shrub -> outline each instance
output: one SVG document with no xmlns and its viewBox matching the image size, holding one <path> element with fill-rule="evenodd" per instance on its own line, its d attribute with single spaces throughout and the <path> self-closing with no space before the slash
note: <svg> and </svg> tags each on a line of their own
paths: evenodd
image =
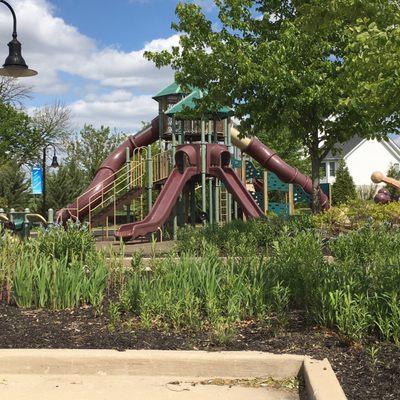
<svg viewBox="0 0 400 400">
<path fill-rule="evenodd" d="M 336 205 L 346 203 L 350 200 L 354 200 L 357 196 L 356 192 L 356 188 L 353 180 L 346 165 L 344 160 L 341 160 L 338 167 L 335 182 L 332 186 L 332 199 L 333 205 Z"/>
</svg>

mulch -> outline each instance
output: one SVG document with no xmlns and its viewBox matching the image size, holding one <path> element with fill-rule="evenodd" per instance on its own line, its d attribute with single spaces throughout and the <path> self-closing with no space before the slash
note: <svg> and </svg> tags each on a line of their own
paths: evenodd
<svg viewBox="0 0 400 400">
<path fill-rule="evenodd" d="M 134 323 L 115 330 L 110 329 L 109 320 L 106 314 L 97 314 L 91 307 L 65 311 L 25 310 L 0 303 L 0 348 L 38 348 L 45 349 L 58 348 L 81 349 L 115 349 L 121 351 L 129 349 L 190 350 L 204 350 L 213 351 L 228 350 L 232 351 L 249 350 L 277 353 L 305 354 L 318 359 L 328 358 L 349 400 L 400 400 L 400 348 L 393 344 L 374 343 L 372 339 L 369 344 L 362 346 L 352 342 L 333 331 L 309 326 L 300 313 L 293 313 L 288 326 L 282 331 L 274 332 L 270 328 L 251 323 L 242 326 L 236 338 L 224 345 L 215 345 L 207 333 L 185 333 L 163 332 L 156 330 L 142 330 Z M 373 346 L 380 346 L 376 359 L 372 358 L 369 349 Z"/>
</svg>

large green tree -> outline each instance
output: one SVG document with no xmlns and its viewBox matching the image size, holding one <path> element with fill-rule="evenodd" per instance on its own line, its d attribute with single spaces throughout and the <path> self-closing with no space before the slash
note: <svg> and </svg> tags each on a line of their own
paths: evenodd
<svg viewBox="0 0 400 400">
<path fill-rule="evenodd" d="M 11 160 L 1 163 L 0 168 L 0 208 L 8 209 L 10 208 L 23 209 L 29 206 L 30 195 L 29 190 L 30 186 L 25 173 L 22 168 L 16 160 Z"/>
<path fill-rule="evenodd" d="M 31 118 L 26 113 L 15 108 L 11 105 L 0 102 L 0 163 L 5 163 L 12 160 L 21 164 L 25 163 L 33 159 L 37 156 L 38 150 L 43 144 L 42 138 L 39 131 L 33 126 Z"/>
<path fill-rule="evenodd" d="M 387 138 L 387 134 L 398 129 L 398 122 L 400 74 L 396 63 L 399 59 L 399 30 L 400 14 L 397 0 L 215 0 L 219 18 L 217 22 L 208 20 L 201 7 L 190 3 L 179 3 L 176 10 L 178 21 L 171 26 L 181 34 L 180 46 L 168 51 L 146 53 L 147 58 L 154 61 L 158 67 L 170 65 L 176 72 L 176 79 L 181 85 L 198 87 L 208 93 L 199 103 L 200 111 L 212 110 L 222 105 L 232 106 L 241 121 L 242 131 L 255 134 L 266 130 L 271 138 L 285 131 L 294 142 L 300 140 L 310 155 L 314 191 L 313 198 L 313 211 L 319 211 L 318 192 L 321 162 L 336 143 L 345 141 L 356 134 L 363 137 Z"/>
<path fill-rule="evenodd" d="M 97 171 L 107 156 L 121 144 L 124 136 L 120 134 L 111 131 L 109 127 L 102 127 L 97 129 L 91 125 L 85 125 L 81 132 L 76 136 L 74 140 L 70 141 L 67 147 L 68 160 L 72 160 L 76 162 L 78 166 L 84 174 L 86 184 L 90 182 L 94 177 Z"/>
</svg>

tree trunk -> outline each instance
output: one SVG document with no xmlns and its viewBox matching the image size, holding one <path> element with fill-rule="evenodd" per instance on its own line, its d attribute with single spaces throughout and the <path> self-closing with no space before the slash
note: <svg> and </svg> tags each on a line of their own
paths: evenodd
<svg viewBox="0 0 400 400">
<path fill-rule="evenodd" d="M 320 195 L 319 197 L 320 189 L 320 173 L 321 161 L 318 152 L 318 148 L 313 148 L 310 152 L 311 159 L 312 165 L 312 180 L 313 188 L 312 199 L 312 203 L 311 207 L 313 214 L 321 212 Z"/>
</svg>

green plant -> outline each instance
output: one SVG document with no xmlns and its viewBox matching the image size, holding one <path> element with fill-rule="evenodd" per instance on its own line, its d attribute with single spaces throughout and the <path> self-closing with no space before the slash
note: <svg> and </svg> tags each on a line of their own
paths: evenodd
<svg viewBox="0 0 400 400">
<path fill-rule="evenodd" d="M 341 160 L 338 167 L 335 182 L 332 186 L 333 200 L 334 205 L 346 203 L 350 200 L 354 200 L 357 197 L 355 184 L 350 174 L 347 166 L 344 160 Z"/>
</svg>

